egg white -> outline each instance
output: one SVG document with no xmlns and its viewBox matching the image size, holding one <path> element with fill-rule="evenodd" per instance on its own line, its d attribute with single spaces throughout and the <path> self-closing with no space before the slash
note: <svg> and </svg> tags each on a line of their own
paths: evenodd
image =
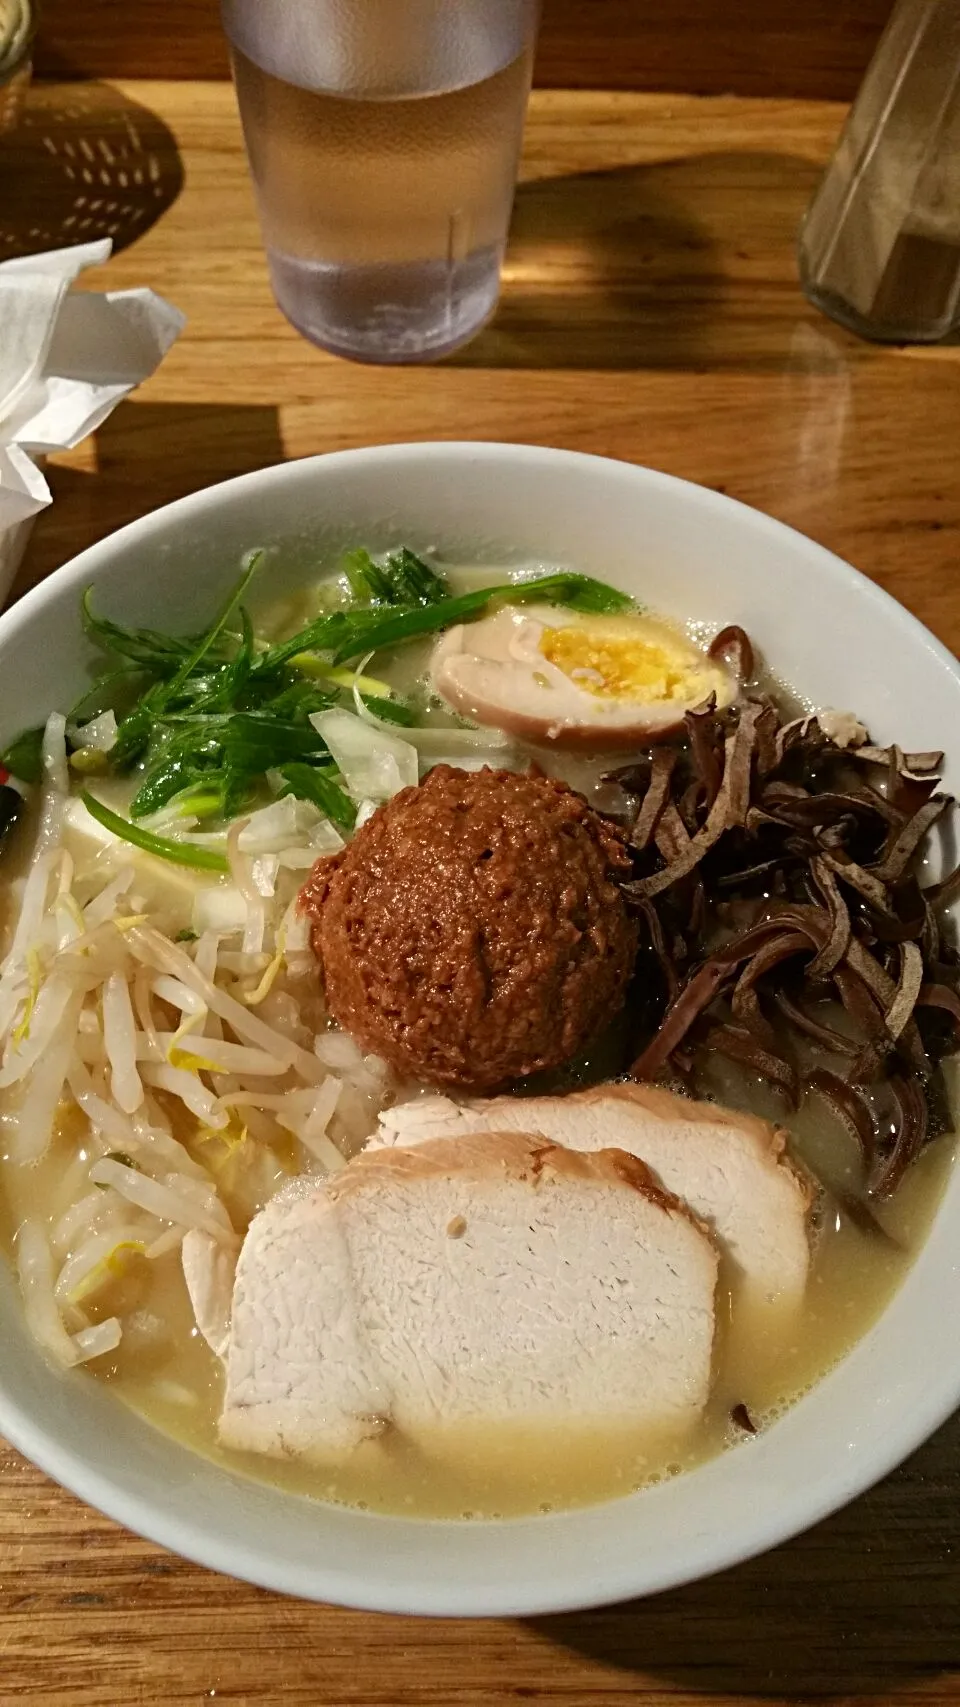
<svg viewBox="0 0 960 1707">
<path fill-rule="evenodd" d="M 666 738 L 681 726 L 685 712 L 715 694 L 718 706 L 731 704 L 738 685 L 724 665 L 709 658 L 675 628 L 647 616 L 589 616 L 545 606 L 505 606 L 489 617 L 451 629 L 437 642 L 430 665 L 431 684 L 444 701 L 463 716 L 533 742 L 600 750 L 617 749 Z M 670 667 L 656 687 L 630 686 L 631 665 L 638 677 L 654 674 L 661 654 Z M 577 662 L 567 670 L 545 655 L 544 646 L 557 654 L 571 653 Z M 609 674 L 611 658 L 622 666 L 611 683 Z"/>
</svg>

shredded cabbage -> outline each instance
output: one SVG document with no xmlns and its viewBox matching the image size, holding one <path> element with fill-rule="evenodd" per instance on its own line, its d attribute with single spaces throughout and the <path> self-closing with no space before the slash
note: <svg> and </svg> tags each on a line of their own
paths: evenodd
<svg viewBox="0 0 960 1707">
<path fill-rule="evenodd" d="M 285 850 L 305 844 L 312 834 L 323 821 L 318 810 L 311 802 L 299 799 L 292 795 L 285 795 L 269 805 L 252 813 L 242 826 L 238 839 L 240 851 L 245 854 L 277 854 Z"/>
<path fill-rule="evenodd" d="M 313 713 L 310 720 L 324 740 L 344 780 L 347 790 L 355 801 L 369 798 L 379 803 L 388 800 L 402 788 L 416 784 L 420 778 L 417 750 L 407 741 L 378 727 L 372 728 L 353 713 L 338 709 Z"/>
<path fill-rule="evenodd" d="M 116 743 L 118 727 L 115 711 L 110 709 L 81 725 L 69 725 L 66 732 L 73 746 L 82 750 L 88 750 L 106 754 L 110 752 Z"/>
</svg>

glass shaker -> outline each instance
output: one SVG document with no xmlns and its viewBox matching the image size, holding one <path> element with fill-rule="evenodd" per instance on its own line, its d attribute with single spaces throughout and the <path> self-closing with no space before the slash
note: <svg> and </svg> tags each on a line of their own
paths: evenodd
<svg viewBox="0 0 960 1707">
<path fill-rule="evenodd" d="M 803 288 L 815 306 L 863 337 L 894 342 L 936 341 L 960 324 L 960 0 L 899 0 L 849 115 L 833 159 L 807 213 L 800 235 L 800 271 Z"/>
</svg>

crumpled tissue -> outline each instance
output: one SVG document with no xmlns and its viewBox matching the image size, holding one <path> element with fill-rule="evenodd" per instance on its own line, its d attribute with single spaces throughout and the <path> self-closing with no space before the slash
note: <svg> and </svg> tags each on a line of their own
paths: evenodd
<svg viewBox="0 0 960 1707">
<path fill-rule="evenodd" d="M 106 261 L 113 245 L 107 239 L 0 263 L 0 606 L 10 587 L 36 513 L 51 502 L 52 496 L 37 459 L 75 446 L 104 421 L 118 402 L 153 372 L 186 323 L 184 315 L 148 288 L 95 293 L 71 292 L 69 288 L 82 269 Z"/>
</svg>

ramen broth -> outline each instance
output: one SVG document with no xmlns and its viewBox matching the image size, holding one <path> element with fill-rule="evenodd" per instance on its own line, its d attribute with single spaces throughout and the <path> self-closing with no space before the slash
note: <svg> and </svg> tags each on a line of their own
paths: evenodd
<svg viewBox="0 0 960 1707">
<path fill-rule="evenodd" d="M 592 1503 L 624 1494 L 691 1468 L 726 1448 L 750 1441 L 730 1415 L 742 1403 L 756 1426 L 765 1427 L 820 1380 L 865 1334 L 892 1298 L 924 1240 L 954 1156 L 954 1140 L 949 1136 L 931 1143 L 892 1201 L 876 1211 L 890 1239 L 858 1229 L 827 1195 L 819 1212 L 814 1256 L 804 1304 L 798 1313 L 740 1307 L 728 1275 L 720 1278 L 715 1382 L 707 1411 L 689 1437 L 665 1439 L 620 1429 L 550 1430 L 503 1425 L 452 1428 L 415 1441 L 391 1430 L 383 1439 L 366 1442 L 337 1467 L 225 1450 L 216 1439 L 222 1384 L 219 1362 L 196 1330 L 177 1251 L 150 1263 L 137 1258 L 103 1302 L 102 1314 L 122 1306 L 144 1314 L 144 1344 L 138 1344 L 136 1319 L 117 1352 L 90 1365 L 97 1376 L 147 1421 L 226 1468 L 250 1474 L 289 1490 L 380 1512 L 435 1517 L 503 1517 Z M 67 1121 L 61 1138 L 38 1166 L 6 1171 L 3 1232 L 7 1244 L 25 1215 L 52 1220 L 75 1192 L 78 1122 Z M 803 1157 L 803 1122 L 796 1126 L 795 1153 Z M 163 1335 L 155 1338 L 149 1317 L 162 1319 Z M 823 1139 L 820 1122 L 808 1135 Z M 769 1098 L 761 1097 L 761 1112 L 769 1113 Z"/>
<path fill-rule="evenodd" d="M 954 1138 L 946 1135 L 929 1144 L 891 1200 L 875 1206 L 876 1227 L 857 1225 L 827 1189 L 814 1209 L 812 1269 L 803 1304 L 789 1311 L 744 1301 L 722 1264 L 718 1295 L 714 1382 L 707 1411 L 687 1436 L 666 1438 L 623 1428 L 547 1429 L 505 1424 L 449 1427 L 413 1439 L 395 1429 L 364 1443 L 338 1464 L 285 1460 L 224 1449 L 216 1440 L 223 1385 L 220 1364 L 196 1328 L 176 1248 L 150 1262 L 137 1255 L 86 1307 L 93 1322 L 123 1311 L 125 1326 L 120 1347 L 91 1363 L 90 1371 L 149 1423 L 224 1467 L 302 1494 L 374 1511 L 428 1517 L 506 1517 L 606 1500 L 669 1478 L 731 1447 L 749 1450 L 750 1433 L 733 1416 L 742 1406 L 757 1430 L 771 1424 L 845 1356 L 885 1309 L 922 1245 L 954 1159 Z M 18 1167 L 2 1155 L 2 1237 L 9 1251 L 18 1225 L 28 1216 L 51 1228 L 85 1187 L 85 1118 L 74 1109 L 64 1114 L 49 1152 L 38 1163 Z M 851 1137 L 827 1110 L 814 1105 L 788 1118 L 792 1153 L 816 1172 L 827 1148 L 837 1189 L 860 1178 Z M 170 935 L 189 920 L 190 900 L 201 878 L 135 854 L 139 890 L 147 889 Z M 295 1169 L 295 1152 L 279 1146 L 264 1157 L 261 1174 L 232 1191 L 226 1175 L 221 1191 L 238 1231 Z M 733 1105 L 774 1120 L 784 1118 L 782 1104 L 756 1080 L 728 1066 L 707 1090 Z M 6 849 L 0 898 L 0 932 L 8 938 L 12 922 L 7 884 L 25 870 L 33 833 L 28 819 Z M 416 642 L 376 666 L 376 673 L 407 693 L 421 680 L 428 648 Z M 315 595 L 288 601 L 258 628 L 269 635 L 289 633 L 316 609 Z M 602 764 L 566 763 L 552 755 L 550 768 L 578 787 L 598 779 Z M 160 1095 L 176 1138 L 189 1145 L 197 1127 L 180 1103 Z M 450 715 L 428 701 L 422 715 L 449 724 Z M 524 748 L 515 753 L 490 762 L 522 763 Z M 374 1129 L 376 1109 L 371 1103 L 368 1131 Z"/>
</svg>

